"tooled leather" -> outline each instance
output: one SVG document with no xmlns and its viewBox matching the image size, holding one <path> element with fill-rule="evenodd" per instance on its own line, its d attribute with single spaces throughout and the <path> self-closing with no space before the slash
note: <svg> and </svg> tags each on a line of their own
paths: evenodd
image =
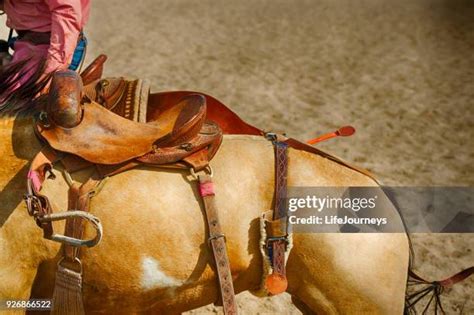
<svg viewBox="0 0 474 315">
<path fill-rule="evenodd" d="M 98 103 L 102 105 L 109 110 L 113 110 L 122 100 L 124 95 L 128 90 L 128 86 L 131 85 L 133 86 L 139 80 L 127 81 L 123 78 L 108 78 L 96 80 L 84 87 L 83 92 L 89 99 Z"/>
<path fill-rule="evenodd" d="M 137 158 L 138 161 L 149 164 L 167 164 L 176 162 L 182 160 L 196 152 L 206 148 L 212 145 L 215 145 L 220 143 L 222 139 L 222 133 L 220 129 L 217 125 L 210 122 L 207 122 L 201 129 L 201 131 L 195 136 L 186 142 L 179 142 L 175 145 L 167 147 L 157 147 L 152 151 L 142 156 Z M 207 155 L 207 158 L 212 158 L 212 155 Z"/>
<path fill-rule="evenodd" d="M 287 196 L 287 179 L 288 157 L 288 144 L 281 142 L 275 142 L 274 146 L 275 148 L 275 193 L 274 220 L 283 218 L 287 216 L 286 202 Z"/>
<path fill-rule="evenodd" d="M 282 240 L 278 240 L 280 241 L 275 241 L 272 243 L 273 251 L 273 273 L 275 273 L 281 275 L 286 275 L 285 257 L 286 247 L 286 242 Z"/>
<path fill-rule="evenodd" d="M 223 306 L 225 315 L 230 315 L 238 314 L 234 291 L 232 278 L 229 261 L 227 254 L 225 240 L 219 223 L 217 207 L 216 207 L 214 195 L 210 194 L 211 195 L 202 196 L 209 230 L 209 238 L 212 249 L 217 271 L 218 279 L 220 287 Z M 199 175 L 199 181 L 200 185 L 206 184 L 213 181 L 209 175 Z"/>
<path fill-rule="evenodd" d="M 287 214 L 286 199 L 287 201 L 287 184 L 288 162 L 288 147 L 287 143 L 275 141 L 274 143 L 275 161 L 275 194 L 273 218 L 274 221 L 280 220 L 281 221 L 286 220 Z M 283 240 L 272 241 L 271 245 L 273 249 L 272 266 L 273 264 L 273 273 L 285 276 L 286 275 L 285 260 L 285 256 L 286 242 Z M 280 232 L 286 236 L 288 233 L 286 223 L 281 225 L 286 229 Z"/>
<path fill-rule="evenodd" d="M 141 83 L 140 80 L 130 80 L 123 78 L 107 78 L 103 79 L 97 80 L 84 87 L 83 92 L 88 99 L 100 104 L 114 113 L 120 116 L 133 121 L 138 121 L 138 112 L 134 110 L 134 104 L 137 102 L 141 102 L 140 98 L 141 96 L 137 91 L 137 87 Z"/>
</svg>

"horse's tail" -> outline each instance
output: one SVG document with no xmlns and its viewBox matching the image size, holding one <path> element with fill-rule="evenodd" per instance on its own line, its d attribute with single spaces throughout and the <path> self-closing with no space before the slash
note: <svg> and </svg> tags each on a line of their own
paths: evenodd
<svg viewBox="0 0 474 315">
<path fill-rule="evenodd" d="M 404 315 L 408 315 L 417 314 L 415 307 L 419 302 L 425 299 L 428 299 L 428 301 L 423 309 L 422 314 L 426 314 L 434 303 L 434 314 L 439 314 L 437 313 L 445 314 L 441 300 L 441 295 L 445 289 L 449 288 L 458 283 L 464 280 L 474 273 L 474 266 L 463 270 L 452 276 L 446 279 L 438 281 L 427 281 L 415 273 L 410 266 L 408 272 L 407 291 L 406 295 Z M 414 286 L 421 286 L 421 288 L 416 290 L 410 288 Z"/>
<path fill-rule="evenodd" d="M 32 69 L 30 59 L 26 59 L 0 67 L 0 115 L 14 115 L 20 113 L 29 113 L 35 109 L 36 102 L 35 101 L 50 81 L 51 75 L 44 75 L 44 71 L 46 66 L 46 59 L 41 60 L 36 68 Z M 25 82 L 25 75 L 27 78 Z"/>
<path fill-rule="evenodd" d="M 415 254 L 411 237 L 405 220 L 397 201 L 390 192 L 388 188 L 384 186 L 384 191 L 399 213 L 400 217 L 402 221 L 409 244 L 409 261 L 407 282 L 407 286 L 405 296 L 405 300 L 404 315 L 410 315 L 417 314 L 416 306 L 421 300 L 428 299 L 427 303 L 423 309 L 422 314 L 427 314 L 434 302 L 434 314 L 440 313 L 445 314 L 441 300 L 442 293 L 448 288 L 464 280 L 473 274 L 474 274 L 474 266 L 465 269 L 446 279 L 438 281 L 428 281 L 416 274 L 413 270 L 414 268 L 413 263 L 415 259 Z M 421 286 L 418 290 L 413 287 L 418 287 Z"/>
</svg>

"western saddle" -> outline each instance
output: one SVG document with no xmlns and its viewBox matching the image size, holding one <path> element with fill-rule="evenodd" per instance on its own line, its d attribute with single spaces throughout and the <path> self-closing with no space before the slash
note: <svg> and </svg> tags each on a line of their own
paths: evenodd
<svg viewBox="0 0 474 315">
<path fill-rule="evenodd" d="M 285 292 L 287 285 L 285 266 L 290 246 L 285 202 L 286 198 L 288 147 L 324 156 L 339 163 L 344 163 L 310 146 L 291 138 L 265 132 L 246 123 L 224 105 L 209 95 L 184 91 L 149 94 L 145 83 L 122 79 L 100 79 L 105 56 L 99 56 L 80 76 L 72 71 L 57 72 L 53 77 L 47 103 L 40 110 L 35 123 L 35 131 L 45 146 L 32 161 L 27 179 L 27 192 L 25 199 L 29 213 L 43 230 L 44 237 L 62 243 L 62 255 L 58 263 L 53 298 L 55 306 L 53 312 L 59 314 L 70 311 L 73 306 L 75 314 L 84 314 L 82 299 L 82 268 L 80 258 L 80 248 L 96 246 L 100 242 L 103 232 L 100 220 L 89 212 L 90 199 L 98 193 L 108 177 L 140 165 L 190 170 L 192 177 L 199 182 L 199 191 L 202 198 L 208 226 L 209 244 L 212 248 L 217 276 L 221 291 L 221 300 L 225 314 L 237 314 L 233 285 L 226 251 L 225 238 L 219 224 L 218 213 L 214 200 L 214 187 L 212 181 L 212 170 L 209 163 L 219 148 L 224 134 L 243 134 L 264 136 L 273 143 L 275 151 L 275 193 L 273 210 L 264 214 L 261 219 L 266 230 L 262 250 L 264 264 L 270 262 L 270 268 L 265 268 L 263 286 L 265 294 L 271 295 Z M 53 178 L 52 167 L 58 163 L 62 165 L 65 177 L 70 187 L 68 211 L 55 212 L 47 197 L 41 193 L 41 187 L 46 178 Z M 92 167 L 96 171 L 84 184 L 72 180 L 70 173 Z M 64 234 L 54 234 L 52 221 L 67 220 Z M 82 239 L 86 221 L 97 230 L 93 239 Z"/>
<path fill-rule="evenodd" d="M 190 95 L 183 98 L 179 103 L 164 110 L 155 120 L 145 123 L 131 121 L 114 113 L 95 102 L 84 100 L 81 95 L 82 91 L 81 79 L 74 71 L 63 71 L 55 74 L 51 85 L 48 104 L 46 110 L 41 113 L 37 129 L 38 133 L 54 149 L 58 151 L 72 154 L 94 164 L 115 165 L 136 159 L 153 164 L 171 164 L 185 159 L 197 170 L 202 169 L 203 165 L 197 165 L 190 156 L 204 148 L 210 146 L 212 150 L 207 150 L 210 160 L 220 143 L 222 136 L 218 126 L 209 122 L 205 123 L 206 105 L 205 98 L 200 95 Z"/>
<path fill-rule="evenodd" d="M 209 227 L 209 242 L 213 249 L 217 272 L 222 294 L 222 304 L 227 314 L 236 314 L 237 310 L 234 298 L 233 287 L 223 234 L 218 223 L 217 210 L 215 209 L 212 173 L 209 163 L 222 142 L 222 132 L 217 124 L 206 120 L 206 97 L 198 94 L 187 94 L 174 104 L 160 107 L 158 115 L 146 122 L 133 121 L 131 116 L 120 116 L 106 108 L 108 103 L 99 104 L 83 93 L 82 81 L 78 74 L 72 71 L 62 71 L 54 74 L 47 103 L 41 110 L 35 124 L 35 130 L 45 145 L 32 162 L 28 173 L 26 201 L 28 210 L 42 229 L 45 238 L 63 243 L 62 257 L 58 264 L 53 297 L 56 306 L 52 313 L 60 314 L 71 308 L 70 297 L 75 296 L 76 313 L 83 314 L 82 299 L 82 269 L 80 261 L 80 248 L 84 246 L 91 247 L 97 245 L 102 236 L 102 227 L 99 220 L 89 212 L 90 199 L 98 192 L 105 178 L 139 165 L 146 165 L 171 168 L 190 169 L 194 178 L 198 180 Z M 51 204 L 46 196 L 40 193 L 42 184 L 55 163 L 61 163 L 65 170 L 66 178 L 70 186 L 69 195 L 69 211 L 54 213 Z M 96 171 L 86 183 L 75 183 L 69 174 L 88 167 L 95 167 Z M 86 240 L 82 239 L 84 228 L 87 221 L 96 229 L 96 237 Z M 64 235 L 54 233 L 52 221 L 66 220 L 66 227 Z"/>
</svg>

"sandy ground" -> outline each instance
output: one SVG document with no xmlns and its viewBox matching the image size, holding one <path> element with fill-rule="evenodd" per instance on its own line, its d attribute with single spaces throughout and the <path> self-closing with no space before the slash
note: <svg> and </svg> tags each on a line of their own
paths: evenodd
<svg viewBox="0 0 474 315">
<path fill-rule="evenodd" d="M 387 185 L 404 185 L 473 186 L 474 126 L 474 2 L 468 1 L 321 0 L 285 0 L 223 1 L 159 0 L 114 1 L 94 0 L 91 19 L 86 30 L 90 41 L 88 60 L 100 53 L 106 53 L 110 58 L 106 68 L 107 76 L 129 75 L 151 79 L 153 91 L 185 89 L 206 92 L 219 98 L 251 123 L 268 130 L 283 131 L 298 139 L 308 139 L 346 124 L 354 125 L 358 131 L 353 138 L 332 140 L 319 146 L 324 149 L 370 170 Z M 440 279 L 474 264 L 474 234 L 438 235 L 413 235 L 417 270 L 428 278 Z M 242 314 L 299 314 L 286 295 L 261 301 L 245 293 L 237 297 Z M 447 314 L 474 314 L 474 278 L 454 287 L 444 298 Z M 190 314 L 218 313 L 216 309 L 208 306 Z"/>
</svg>

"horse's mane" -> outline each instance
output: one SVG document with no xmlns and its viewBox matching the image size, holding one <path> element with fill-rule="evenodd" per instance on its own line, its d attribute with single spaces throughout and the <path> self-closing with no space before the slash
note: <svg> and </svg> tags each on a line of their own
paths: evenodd
<svg viewBox="0 0 474 315">
<path fill-rule="evenodd" d="M 27 81 L 21 84 L 20 88 L 16 88 L 20 83 L 20 79 L 29 72 L 28 66 L 30 59 L 22 60 L 0 68 L 0 117 L 21 115 L 26 116 L 31 115 L 36 112 L 38 107 L 43 103 L 45 98 L 42 96 L 38 96 L 42 90 L 46 87 L 51 78 L 51 74 L 42 77 L 46 66 L 46 59 L 42 60 L 37 68 Z"/>
</svg>

